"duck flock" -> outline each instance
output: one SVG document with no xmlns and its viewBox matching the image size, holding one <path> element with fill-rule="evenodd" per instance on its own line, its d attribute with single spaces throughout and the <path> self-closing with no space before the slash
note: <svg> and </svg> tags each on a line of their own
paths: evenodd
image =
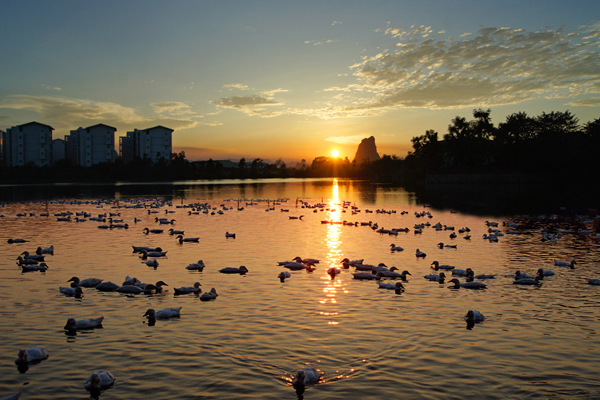
<svg viewBox="0 0 600 400">
<path fill-rule="evenodd" d="M 177 229 L 177 218 L 188 218 L 200 214 L 221 215 L 227 212 L 240 212 L 249 207 L 261 207 L 265 201 L 251 200 L 237 201 L 237 207 L 227 206 L 225 201 L 217 207 L 208 203 L 193 203 L 176 206 L 162 199 L 131 199 L 126 201 L 104 200 L 80 202 L 54 202 L 62 207 L 69 206 L 75 208 L 83 205 L 114 209 L 114 212 L 93 213 L 80 211 L 63 211 L 55 214 L 30 212 L 13 215 L 19 218 L 56 218 L 56 222 L 73 223 L 97 223 L 98 229 L 119 230 L 137 230 L 146 235 L 167 235 L 180 245 L 200 243 L 201 237 L 186 236 L 185 230 Z M 576 234 L 600 237 L 593 227 L 596 219 L 578 218 L 580 227 L 576 229 L 558 229 L 550 223 L 540 226 L 537 232 L 514 221 L 485 221 L 485 233 L 479 238 L 473 238 L 469 227 L 458 228 L 440 223 L 432 224 L 433 214 L 428 210 L 413 213 L 418 222 L 411 227 L 384 228 L 376 222 L 358 220 L 358 215 L 367 215 L 373 220 L 377 214 L 388 215 L 396 214 L 395 210 L 363 210 L 347 201 L 335 205 L 348 220 L 326 219 L 318 220 L 323 225 L 338 225 L 357 228 L 361 227 L 371 229 L 377 234 L 390 236 L 389 250 L 392 254 L 408 251 L 400 245 L 403 235 L 426 235 L 428 230 L 447 232 L 448 241 L 436 244 L 439 249 L 460 249 L 460 241 L 483 240 L 493 243 L 499 242 L 506 235 L 538 235 L 541 242 L 554 243 L 566 235 Z M 498 274 L 478 274 L 470 268 L 462 269 L 433 260 L 431 264 L 431 272 L 419 278 L 405 268 L 389 267 L 384 263 L 370 263 L 362 259 L 342 258 L 337 265 L 329 265 L 327 271 L 332 280 L 345 270 L 350 270 L 353 278 L 360 281 L 374 281 L 377 289 L 394 291 L 398 295 L 410 290 L 410 279 L 424 279 L 452 289 L 493 290 L 494 282 Z M 72 276 L 66 281 L 69 285 L 57 287 L 57 291 L 66 296 L 80 298 L 89 290 L 120 293 L 128 296 L 164 294 L 169 291 L 168 284 L 162 280 L 145 284 L 135 277 L 126 276 L 120 284 L 98 277 Z M 62 249 L 30 241 L 28 237 L 12 237 L 5 240 L 8 245 L 31 245 L 31 249 L 15 253 L 16 262 L 22 273 L 52 273 L 51 257 Z M 297 256 L 287 261 L 273 261 L 282 270 L 273 272 L 272 279 L 278 278 L 281 283 L 287 282 L 295 271 L 311 272 L 318 268 L 321 259 Z M 27 371 L 30 365 L 38 364 L 49 357 L 50 351 L 40 344 L 26 349 L 18 349 L 15 363 L 21 372 Z M 81 386 L 89 391 L 97 394 L 115 385 L 116 378 L 111 372 L 100 369 L 91 373 Z M 512 278 L 515 285 L 540 286 L 555 274 L 553 270 L 540 267 L 534 273 L 517 270 Z M 157 269 L 169 252 L 161 248 L 132 244 L 132 251 L 149 267 Z M 82 319 L 68 318 L 63 327 L 67 334 L 101 328 L 106 316 L 88 316 Z M 173 296 L 194 295 L 203 301 L 215 301 L 219 295 L 214 287 L 203 293 L 201 282 L 190 282 L 187 286 L 173 287 Z M 289 381 L 298 390 L 320 381 L 323 374 L 309 364 L 294 373 Z M 149 308 L 141 315 L 151 327 L 160 319 L 180 318 L 182 306 L 160 309 Z M 295 209 L 307 214 L 334 211 L 329 203 L 311 203 L 298 199 Z M 154 221 L 155 225 L 140 227 L 140 218 L 130 218 L 127 209 L 143 209 Z M 469 327 L 486 319 L 479 310 L 468 309 L 462 317 Z M 290 209 L 281 207 L 289 200 L 280 199 L 267 202 L 266 212 L 289 213 Z M 223 267 L 219 273 L 246 275 L 251 271 L 244 265 L 237 267 Z M 203 271 L 206 266 L 201 258 L 182 267 L 182 271 Z M 554 260 L 554 267 L 573 269 L 578 265 L 576 260 Z M 414 258 L 422 260 L 432 258 L 424 251 L 414 248 Z M 307 219 L 304 214 L 289 216 L 285 219 L 306 223 Z M 235 232 L 224 231 L 223 235 L 226 240 L 236 240 Z M 586 283 L 600 286 L 600 279 L 589 278 Z M 18 399 L 19 392 L 3 399 Z M 537 221 L 553 221 L 544 216 Z M 401 211 L 400 216 L 410 215 L 408 211 Z M 165 213 L 168 217 L 159 217 L 158 213 Z M 8 216 L 0 215 L 0 222 Z"/>
</svg>

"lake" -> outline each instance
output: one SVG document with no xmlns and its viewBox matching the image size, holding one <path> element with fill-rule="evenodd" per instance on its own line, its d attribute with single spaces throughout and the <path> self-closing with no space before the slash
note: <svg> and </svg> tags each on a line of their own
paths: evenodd
<svg viewBox="0 0 600 400">
<path fill-rule="evenodd" d="M 102 369 L 113 372 L 115 385 L 93 396 L 108 399 L 228 399 L 251 398 L 306 399 L 383 399 L 396 398 L 449 399 L 482 398 L 583 399 L 600 397 L 600 295 L 600 287 L 588 284 L 589 278 L 600 278 L 600 240 L 590 230 L 596 215 L 493 215 L 433 207 L 415 192 L 358 181 L 328 179 L 294 180 L 183 182 L 156 184 L 1 186 L 0 307 L 0 399 L 21 390 L 21 399 L 70 399 L 91 397 L 83 387 L 90 373 Z M 95 277 L 121 285 L 128 275 L 146 283 L 167 282 L 165 293 L 131 295 L 83 288 L 83 297 L 70 297 L 58 292 L 73 275 L 82 279 Z M 403 293 L 380 288 L 376 280 L 354 280 L 352 265 L 332 278 L 326 271 L 345 258 L 410 271 Z M 485 281 L 485 290 L 451 289 L 450 271 L 444 285 L 426 279 L 433 261 L 496 276 Z M 15 259 L 22 253 L 54 245 L 54 255 L 46 255 L 46 272 L 22 272 Z M 19 350 L 38 345 L 48 348 L 49 358 L 20 370 L 14 362 Z M 98 229 L 109 222 L 75 222 L 76 212 L 93 215 L 115 213 L 129 228 Z M 296 371 L 310 364 L 322 374 L 319 383 L 300 388 L 290 385 Z M 161 247 L 167 253 L 156 268 L 147 266 L 131 246 Z M 539 285 L 513 285 L 516 270 L 533 276 L 540 267 L 555 272 Z M 69 317 L 79 320 L 104 316 L 102 328 L 71 332 L 63 328 Z M 174 288 L 190 286 L 199 281 L 203 293 L 215 288 L 219 297 L 203 302 L 198 295 L 174 295 Z M 277 263 L 298 257 L 320 259 L 314 271 L 287 269 Z M 144 312 L 181 306 L 181 316 L 149 323 Z M 489 231 L 485 221 L 498 222 L 502 235 L 495 243 L 481 237 Z M 481 311 L 486 320 L 470 326 L 463 318 L 469 309 Z M 167 229 L 184 230 L 184 237 L 199 237 L 199 243 L 180 243 Z M 222 274 L 220 268 L 247 266 L 247 274 Z M 554 260 L 577 260 L 574 269 L 554 265 Z M 387 229 L 409 228 L 409 232 L 378 233 L 372 225 Z M 561 235 L 554 240 L 542 241 L 541 229 Z M 202 259 L 204 271 L 189 271 L 185 267 Z M 72 213 L 71 221 L 58 221 L 58 213 Z M 292 275 L 282 283 L 277 277 L 282 270 Z M 165 230 L 159 234 L 144 234 L 144 228 Z M 160 224 L 155 218 L 175 219 L 173 224 Z M 195 210 L 202 203 L 211 207 L 207 213 Z M 26 243 L 6 243 L 10 238 L 25 238 Z M 518 228 L 502 226 L 502 222 L 515 222 Z M 435 230 L 438 223 L 455 229 Z M 390 251 L 392 242 L 404 251 Z M 415 224 L 426 224 L 417 235 Z M 226 238 L 225 232 L 235 233 L 235 238 Z M 426 257 L 415 257 L 418 248 Z M 439 243 L 457 246 L 440 248 Z M 521 234 L 506 233 L 517 228 Z"/>
</svg>

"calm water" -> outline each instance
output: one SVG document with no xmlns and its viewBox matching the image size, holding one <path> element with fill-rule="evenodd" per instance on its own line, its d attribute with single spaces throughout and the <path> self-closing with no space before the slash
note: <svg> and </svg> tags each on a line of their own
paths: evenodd
<svg viewBox="0 0 600 400">
<path fill-rule="evenodd" d="M 0 398 L 21 390 L 21 399 L 70 399 L 91 397 L 82 385 L 94 370 L 105 369 L 116 375 L 116 385 L 100 394 L 103 399 L 197 399 L 280 398 L 284 399 L 405 398 L 457 399 L 472 398 L 600 398 L 600 296 L 600 287 L 588 285 L 587 278 L 599 278 L 599 242 L 595 235 L 566 234 L 555 243 L 541 241 L 540 227 L 582 229 L 586 218 L 477 216 L 425 207 L 414 193 L 356 182 L 326 180 L 209 184 L 35 187 L 2 187 L 0 279 Z M 402 294 L 378 288 L 377 282 L 353 280 L 354 268 L 345 269 L 333 281 L 325 271 L 345 257 L 405 269 L 412 273 Z M 128 275 L 150 284 L 163 279 L 168 285 L 166 294 L 130 296 L 84 288 L 83 298 L 66 297 L 58 292 L 71 276 L 99 278 L 121 284 Z M 452 289 L 423 278 L 434 260 L 464 269 L 470 267 L 478 274 L 497 274 L 485 290 Z M 57 222 L 55 212 L 119 213 L 130 229 L 98 230 L 99 222 Z M 23 273 L 14 261 L 21 252 L 53 245 L 55 254 L 47 257 L 48 271 Z M 276 263 L 299 256 L 321 259 L 314 272 L 292 271 L 292 277 L 282 284 L 276 276 L 284 269 Z M 187 237 L 200 237 L 200 243 L 180 243 L 166 232 L 162 234 L 143 235 L 143 228 L 157 229 L 156 216 L 176 219 L 173 228 L 184 230 Z M 299 393 L 290 385 L 291 375 L 308 363 L 322 372 L 322 382 Z M 21 374 L 14 363 L 19 349 L 44 345 L 51 355 Z M 517 222 L 525 234 L 502 236 L 496 244 L 481 238 L 487 231 L 486 220 Z M 516 269 L 532 274 L 539 268 L 551 269 L 556 273 L 539 287 L 524 287 L 512 284 Z M 69 335 L 62 329 L 68 317 L 83 319 L 104 316 L 103 328 Z M 156 269 L 145 266 L 130 246 L 160 246 L 168 252 Z M 471 228 L 472 240 L 450 239 L 449 232 L 426 227 L 421 235 L 412 233 L 415 223 L 427 223 Z M 205 303 L 195 295 L 174 296 L 173 287 L 190 286 L 198 280 L 205 292 L 215 287 L 220 297 Z M 395 236 L 382 235 L 365 226 L 321 224 L 322 220 L 370 222 L 389 229 L 408 227 L 412 231 Z M 148 308 L 162 309 L 168 307 L 182 307 L 180 319 L 160 320 L 150 327 L 142 316 Z M 223 213 L 190 215 L 185 205 L 200 202 L 230 208 Z M 469 308 L 481 311 L 487 319 L 469 329 L 462 317 Z M 126 207 L 143 201 L 148 206 L 157 198 L 173 202 L 148 215 L 148 209 Z M 242 266 L 249 268 L 247 275 L 219 274 L 219 268 Z M 312 204 L 325 202 L 330 211 L 307 210 L 297 198 Z M 578 261 L 575 269 L 553 267 L 554 259 Z M 207 264 L 203 272 L 188 271 L 184 267 L 201 259 Z M 359 208 L 356 215 L 339 204 L 345 200 Z M 25 238 L 29 243 L 7 244 L 8 238 Z M 429 211 L 433 218 L 416 218 L 415 212 Z M 401 252 L 390 253 L 391 242 L 406 249 Z M 440 242 L 457 244 L 457 249 L 436 247 Z M 416 248 L 428 253 L 425 259 L 415 257 Z M 236 239 L 225 239 L 225 231 L 236 232 Z M 17 213 L 33 213 L 37 215 L 17 218 Z M 376 213 L 377 209 L 397 212 L 392 214 Z M 288 199 L 273 205 L 273 199 Z"/>
</svg>

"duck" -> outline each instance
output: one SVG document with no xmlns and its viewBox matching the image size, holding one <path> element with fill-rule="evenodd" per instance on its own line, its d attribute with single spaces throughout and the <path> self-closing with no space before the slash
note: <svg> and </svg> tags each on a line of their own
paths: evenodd
<svg viewBox="0 0 600 400">
<path fill-rule="evenodd" d="M 298 270 L 307 269 L 308 266 L 305 264 L 292 261 L 289 261 L 285 262 L 279 262 L 279 266 L 280 265 L 291 270 Z"/>
<path fill-rule="evenodd" d="M 477 275 L 476 275 L 471 276 L 475 279 L 481 279 L 479 280 L 488 279 L 495 279 L 495 274 L 479 274 Z"/>
<path fill-rule="evenodd" d="M 422 252 L 418 249 L 416 249 L 416 257 L 419 258 L 424 258 L 426 257 L 426 253 Z"/>
<path fill-rule="evenodd" d="M 19 255 L 16 260 L 17 260 L 17 264 L 20 266 L 27 265 L 36 265 L 40 262 L 34 259 L 30 259 L 24 258 L 20 255 Z"/>
<path fill-rule="evenodd" d="M 436 281 L 442 283 L 444 283 L 444 281 L 446 277 L 444 272 L 440 272 L 440 274 L 429 274 L 424 276 L 424 278 L 429 280 L 432 281 Z"/>
<path fill-rule="evenodd" d="M 208 292 L 203 293 L 200 297 L 200 300 L 203 301 L 208 301 L 216 299 L 217 296 L 218 298 L 218 295 L 215 288 L 210 288 L 212 289 Z"/>
<path fill-rule="evenodd" d="M 108 282 L 102 282 L 95 286 L 95 289 L 101 291 L 106 292 L 110 292 L 114 291 L 120 287 L 120 286 L 112 282 L 106 281 Z"/>
<path fill-rule="evenodd" d="M 404 290 L 404 287 L 401 282 L 397 282 L 394 284 L 390 283 L 378 282 L 378 286 L 380 289 L 395 290 Z"/>
<path fill-rule="evenodd" d="M 382 276 L 390 278 L 399 278 L 403 281 L 406 281 L 407 279 L 406 275 L 412 275 L 409 271 L 405 270 L 401 273 L 396 272 L 394 271 L 400 270 L 394 266 L 389 269 L 391 270 L 387 270 L 377 271 L 380 272 Z"/>
<path fill-rule="evenodd" d="M 144 263 L 149 267 L 157 268 L 159 265 L 158 261 L 155 259 L 151 259 L 153 260 L 148 260 Z"/>
<path fill-rule="evenodd" d="M 71 286 L 79 286 L 89 288 L 94 288 L 104 280 L 97 278 L 89 278 L 82 280 L 79 279 L 79 278 L 75 276 L 71 278 L 66 282 L 72 282 Z"/>
<path fill-rule="evenodd" d="M 225 235 L 226 238 L 234 238 L 234 239 L 236 238 L 236 234 L 234 233 L 232 233 L 226 232 Z"/>
<path fill-rule="evenodd" d="M 448 265 L 440 265 L 438 261 L 433 261 L 432 266 L 436 271 L 441 269 L 442 270 L 452 270 L 456 267 Z"/>
<path fill-rule="evenodd" d="M 49 354 L 47 349 L 42 346 L 34 346 L 28 349 L 21 349 L 18 353 L 18 357 L 14 360 L 17 365 L 33 363 L 39 362 L 48 358 Z"/>
<path fill-rule="evenodd" d="M 474 289 L 484 289 L 488 286 L 487 285 L 480 282 L 465 282 L 461 283 L 457 278 L 453 278 L 448 282 L 453 284 L 455 285 L 449 287 L 455 289 L 461 288 Z"/>
<path fill-rule="evenodd" d="M 116 289 L 117 292 L 127 294 L 139 294 L 145 291 L 144 290 L 144 289 L 133 284 L 124 284 L 124 285 Z"/>
<path fill-rule="evenodd" d="M 36 250 L 36 254 L 46 254 L 53 255 L 54 253 L 54 247 L 53 245 L 49 246 L 51 247 L 43 248 L 40 245 Z"/>
<path fill-rule="evenodd" d="M 392 252 L 398 251 L 402 251 L 405 250 L 401 247 L 397 246 L 396 245 L 392 243 L 390 246 Z"/>
<path fill-rule="evenodd" d="M 162 293 L 167 290 L 165 288 L 164 290 L 162 286 L 169 286 L 164 281 L 160 280 L 153 284 L 145 284 L 142 289 L 144 294 L 153 294 Z"/>
<path fill-rule="evenodd" d="M 49 268 L 46 264 L 46 263 L 43 262 L 38 265 L 21 265 L 22 271 L 23 272 L 32 272 L 37 271 L 44 272 Z"/>
<path fill-rule="evenodd" d="M 200 286 L 202 285 L 198 282 L 195 282 L 193 286 L 191 287 L 186 287 L 174 288 L 174 295 L 195 294 L 197 294 L 201 292 Z"/>
<path fill-rule="evenodd" d="M 286 271 L 283 271 L 278 274 L 278 277 L 282 283 L 286 281 L 284 280 L 291 277 L 291 276 L 290 272 Z"/>
<path fill-rule="evenodd" d="M 68 318 L 66 325 L 64 327 L 65 330 L 69 331 L 82 330 L 86 330 L 98 328 L 102 328 L 102 323 L 104 318 L 102 315 L 101 317 L 81 320 L 77 320 L 74 318 Z"/>
<path fill-rule="evenodd" d="M 245 266 L 241 266 L 238 268 L 232 267 L 228 267 L 220 269 L 219 271 L 220 273 L 231 274 L 237 273 L 240 274 L 245 274 L 249 271 L 248 270 Z"/>
<path fill-rule="evenodd" d="M 446 248 L 452 248 L 456 249 L 457 247 L 457 245 L 452 245 L 444 244 L 443 242 L 439 242 L 437 246 L 441 249 Z"/>
<path fill-rule="evenodd" d="M 368 264 L 356 264 L 355 267 L 357 271 L 372 271 L 376 272 L 379 270 L 387 269 L 387 265 L 383 263 L 379 263 L 377 266 Z"/>
<path fill-rule="evenodd" d="M 27 251 L 24 251 L 24 252 L 20 254 L 23 256 L 23 259 L 30 259 L 35 260 L 39 262 L 41 262 L 45 261 L 45 255 L 31 254 Z"/>
<path fill-rule="evenodd" d="M 150 320 L 158 318 L 161 319 L 167 319 L 173 317 L 179 317 L 180 315 L 180 311 L 183 307 L 178 307 L 176 308 L 168 308 L 161 310 L 157 312 L 155 310 L 151 308 L 146 311 L 146 313 L 142 316 L 145 316 Z"/>
<path fill-rule="evenodd" d="M 380 280 L 382 276 L 381 275 L 380 273 L 374 274 L 367 272 L 357 272 L 352 274 L 354 278 L 354 279 L 365 280 Z"/>
<path fill-rule="evenodd" d="M 452 269 L 451 271 L 452 275 L 457 276 L 466 277 L 473 274 L 473 272 L 471 268 L 468 268 L 464 270 L 462 269 Z"/>
<path fill-rule="evenodd" d="M 341 262 L 344 266 L 344 268 L 349 268 L 346 266 L 355 266 L 359 264 L 363 264 L 364 259 L 350 260 L 347 258 L 345 258 L 341 260 Z"/>
<path fill-rule="evenodd" d="M 67 296 L 77 297 L 81 297 L 83 295 L 83 291 L 81 287 L 82 286 L 77 285 L 74 287 L 59 287 L 59 289 L 60 293 L 64 294 Z"/>
<path fill-rule="evenodd" d="M 515 279 L 512 284 L 527 285 L 541 285 L 540 279 L 541 280 L 544 278 L 537 275 L 532 279 L 533 278 L 527 278 Z"/>
<path fill-rule="evenodd" d="M 205 269 L 205 263 L 204 265 L 203 260 L 199 260 L 197 261 L 199 262 L 190 264 L 186 267 L 185 267 L 186 269 L 191 270 L 203 271 L 204 267 Z"/>
<path fill-rule="evenodd" d="M 484 321 L 484 315 L 478 311 L 476 310 L 468 310 L 464 317 L 464 320 L 469 323 L 476 323 Z"/>
<path fill-rule="evenodd" d="M 137 246 L 132 246 L 133 250 L 133 253 L 142 253 L 144 250 L 148 252 L 161 252 L 162 250 L 163 249 L 159 247 L 155 247 Z"/>
<path fill-rule="evenodd" d="M 320 260 L 311 258 L 306 258 L 304 259 L 298 256 L 293 259 L 292 260 L 300 263 L 313 265 L 317 264 L 321 261 Z"/>
<path fill-rule="evenodd" d="M 177 238 L 180 244 L 185 243 L 183 242 L 190 243 L 198 243 L 199 241 L 199 237 L 193 237 L 185 238 L 181 235 L 178 235 Z"/>
<path fill-rule="evenodd" d="M 555 266 L 568 267 L 572 269 L 576 268 L 575 267 L 576 262 L 577 261 L 573 260 L 569 262 L 557 260 L 554 260 L 554 264 Z"/>
<path fill-rule="evenodd" d="M 116 380 L 114 376 L 111 372 L 103 370 L 98 370 L 90 375 L 86 381 L 85 385 L 85 389 L 89 391 L 97 391 L 106 389 L 112 386 Z"/>
<path fill-rule="evenodd" d="M 538 275 L 542 277 L 553 276 L 556 274 L 551 270 L 544 270 L 543 268 L 539 268 L 537 272 L 537 276 Z"/>
<path fill-rule="evenodd" d="M 336 276 L 336 275 L 341 273 L 341 269 L 339 268 L 334 267 L 330 267 L 327 271 L 328 275 L 330 275 L 332 279 Z"/>
<path fill-rule="evenodd" d="M 530 276 L 525 273 L 521 273 L 520 269 L 515 272 L 514 279 L 515 280 L 528 279 L 532 278 Z"/>
<path fill-rule="evenodd" d="M 145 250 L 142 250 L 141 253 L 141 259 L 144 260 L 148 258 L 149 257 L 155 258 L 162 257 L 166 257 L 167 251 L 157 251 L 149 252 Z"/>
<path fill-rule="evenodd" d="M 317 383 L 320 379 L 320 375 L 315 368 L 310 365 L 308 365 L 303 368 L 297 371 L 292 381 L 292 385 L 295 387 L 302 387 L 309 384 L 313 384 Z"/>
<path fill-rule="evenodd" d="M 593 285 L 600 285 L 600 279 L 594 278 L 587 280 L 588 284 Z"/>
<path fill-rule="evenodd" d="M 159 234 L 164 232 L 164 230 L 160 229 L 150 229 L 146 227 L 146 228 L 143 229 L 143 233 L 146 234 L 152 233 L 153 234 Z"/>
<path fill-rule="evenodd" d="M 168 231 L 170 235 L 184 235 L 184 231 L 182 230 L 175 230 L 172 228 L 170 229 L 168 230 L 170 231 Z"/>
<path fill-rule="evenodd" d="M 30 241 L 24 239 L 18 238 L 9 238 L 7 241 L 7 243 L 11 244 L 20 243 L 25 243 Z"/>
</svg>

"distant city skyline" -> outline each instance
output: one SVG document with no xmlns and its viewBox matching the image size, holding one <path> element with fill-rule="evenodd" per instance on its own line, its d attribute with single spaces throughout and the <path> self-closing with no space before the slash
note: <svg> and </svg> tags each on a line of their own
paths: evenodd
<svg viewBox="0 0 600 400">
<path fill-rule="evenodd" d="M 117 128 L 116 137 L 134 129 L 161 125 L 173 129 L 173 152 L 185 151 L 188 160 L 259 158 L 273 161 L 281 157 L 287 162 L 332 155 L 334 150 L 351 161 L 361 140 L 374 135 L 379 154 L 394 154 L 403 158 L 411 148 L 410 139 L 432 129 L 444 135 L 453 117 L 459 115 L 471 120 L 473 108 L 490 108 L 495 126 L 512 113 L 523 111 L 533 117 L 545 112 L 570 110 L 582 124 L 600 117 L 600 3 L 585 1 L 444 1 L 411 2 L 407 1 L 199 1 L 187 2 L 143 1 L 105 2 L 0 0 L 1 31 L 0 131 L 34 121 L 54 127 L 53 138 L 62 138 L 76 128 L 104 124 Z"/>
</svg>

